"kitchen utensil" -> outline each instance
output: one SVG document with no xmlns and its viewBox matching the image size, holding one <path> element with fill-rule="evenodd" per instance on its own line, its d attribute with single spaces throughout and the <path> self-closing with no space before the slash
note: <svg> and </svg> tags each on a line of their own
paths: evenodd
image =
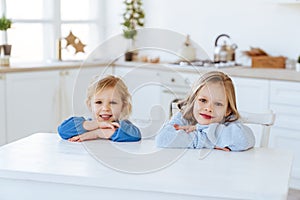
<svg viewBox="0 0 300 200">
<path fill-rule="evenodd" d="M 218 36 L 215 41 L 214 59 L 215 64 L 216 63 L 223 62 L 234 62 L 235 60 L 235 49 L 237 49 L 237 45 L 231 43 L 230 38 L 230 36 L 226 34 L 222 34 Z M 220 38 L 227 38 L 227 41 L 228 41 L 232 44 L 227 44 L 226 41 L 226 40 L 224 40 L 222 45 L 219 45 L 218 43 Z"/>
</svg>

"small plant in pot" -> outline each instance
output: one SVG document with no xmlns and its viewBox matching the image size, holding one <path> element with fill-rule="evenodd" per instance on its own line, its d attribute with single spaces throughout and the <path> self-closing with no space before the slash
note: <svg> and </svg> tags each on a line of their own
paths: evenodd
<svg viewBox="0 0 300 200">
<path fill-rule="evenodd" d="M 142 6 L 142 1 L 140 0 L 124 0 L 124 3 L 126 7 L 126 9 L 123 15 L 123 22 L 121 23 L 123 27 L 123 36 L 127 39 L 129 40 L 129 46 L 126 53 L 125 54 L 125 60 L 128 61 L 132 61 L 133 56 L 137 53 L 134 51 L 135 39 L 137 34 L 137 30 L 135 30 L 139 27 L 143 27 L 144 25 L 144 21 L 145 15 Z"/>
<path fill-rule="evenodd" d="M 10 56 L 11 52 L 11 44 L 10 46 L 7 42 L 7 31 L 10 27 L 11 29 L 12 21 L 10 19 L 6 18 L 7 17 L 3 15 L 1 19 L 0 17 L 0 31 L 2 31 L 3 42 L 2 46 L 4 50 L 4 55 L 6 56 Z"/>
</svg>

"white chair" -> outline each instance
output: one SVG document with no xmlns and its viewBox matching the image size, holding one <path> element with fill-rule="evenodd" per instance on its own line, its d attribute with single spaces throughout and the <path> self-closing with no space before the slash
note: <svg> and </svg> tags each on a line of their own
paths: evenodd
<svg viewBox="0 0 300 200">
<path fill-rule="evenodd" d="M 276 115 L 271 111 L 263 113 L 252 113 L 240 111 L 241 119 L 242 122 L 250 127 L 253 131 L 255 135 L 256 139 L 256 145 L 254 146 L 261 147 L 268 147 L 269 141 L 270 131 L 271 127 L 274 123 Z M 171 114 L 173 115 L 179 111 L 179 109 L 177 105 L 177 102 L 173 102 L 171 105 Z"/>
<path fill-rule="evenodd" d="M 257 142 L 256 146 L 261 147 L 268 147 L 269 141 L 270 131 L 271 127 L 274 123 L 276 115 L 270 110 L 269 112 L 261 113 L 254 113 L 244 112 L 240 111 L 241 118 L 242 122 L 249 126 L 253 130 L 256 137 Z M 261 126 L 259 127 L 256 126 Z M 262 132 L 260 133 L 257 132 Z"/>
</svg>

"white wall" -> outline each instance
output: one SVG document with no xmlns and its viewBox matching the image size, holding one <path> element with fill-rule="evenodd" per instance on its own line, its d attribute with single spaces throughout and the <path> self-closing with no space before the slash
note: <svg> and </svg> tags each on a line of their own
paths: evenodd
<svg viewBox="0 0 300 200">
<path fill-rule="evenodd" d="M 290 58 L 295 59 L 300 55 L 300 29 L 299 25 L 300 17 L 300 4 L 280 4 L 270 0 L 205 0 L 143 0 L 146 17 L 146 27 L 161 28 L 172 30 L 184 34 L 190 34 L 192 39 L 205 49 L 212 59 L 215 39 L 220 33 L 225 33 L 230 35 L 233 42 L 238 44 L 237 55 L 243 50 L 249 50 L 250 46 L 255 47 L 259 47 L 263 49 L 273 56 L 282 55 Z M 121 0 L 115 1 L 108 1 L 107 8 L 107 12 L 109 16 L 107 24 L 107 37 L 114 34 L 121 33 L 121 29 L 120 22 L 124 7 Z"/>
</svg>

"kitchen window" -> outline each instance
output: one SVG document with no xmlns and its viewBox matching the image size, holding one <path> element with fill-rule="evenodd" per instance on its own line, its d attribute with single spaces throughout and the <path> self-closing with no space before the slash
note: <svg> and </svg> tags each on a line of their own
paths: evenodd
<svg viewBox="0 0 300 200">
<path fill-rule="evenodd" d="M 82 43 L 86 45 L 84 49 L 85 53 L 80 53 L 74 54 L 75 50 L 74 51 L 70 48 L 62 50 L 62 60 L 81 60 L 87 57 L 88 53 L 92 51 L 100 42 L 104 40 L 104 34 L 105 0 L 29 0 L 24 1 L 16 0 L 1 0 L 0 5 L 2 12 L 13 21 L 12 28 L 8 30 L 8 43 L 12 45 L 11 63 L 52 61 L 57 59 L 57 39 L 67 37 L 70 31 L 81 40 Z M 62 40 L 62 47 L 66 46 L 64 40 Z"/>
</svg>

